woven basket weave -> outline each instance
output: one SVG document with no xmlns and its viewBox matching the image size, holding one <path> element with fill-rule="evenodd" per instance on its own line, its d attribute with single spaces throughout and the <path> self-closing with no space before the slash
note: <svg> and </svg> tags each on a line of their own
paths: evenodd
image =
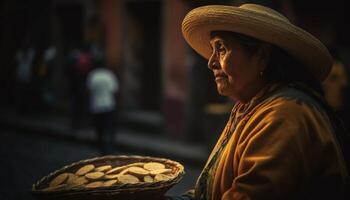
<svg viewBox="0 0 350 200">
<path fill-rule="evenodd" d="M 149 199 L 156 200 L 162 198 L 163 196 L 169 189 L 180 181 L 184 174 L 184 167 L 179 163 L 168 159 L 151 157 L 135 156 L 104 156 L 80 161 L 64 167 L 44 177 L 32 186 L 32 195 L 39 199 L 46 200 L 74 200 L 72 199 L 81 200 L 109 200 L 113 199 L 122 200 L 130 200 Z M 88 164 L 94 164 L 96 167 L 104 165 L 121 166 L 136 162 L 156 162 L 163 163 L 166 167 L 171 169 L 172 177 L 170 180 L 154 182 L 152 183 L 142 182 L 135 184 L 118 184 L 108 187 L 102 187 L 90 189 L 88 188 L 78 188 L 50 191 L 41 190 L 47 187 L 52 179 L 58 175 L 67 172 L 73 173 L 80 168 Z"/>
</svg>

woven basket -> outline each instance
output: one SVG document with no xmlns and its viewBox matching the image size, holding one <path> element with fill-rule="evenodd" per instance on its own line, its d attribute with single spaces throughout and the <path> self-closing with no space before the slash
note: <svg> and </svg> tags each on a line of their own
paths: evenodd
<svg viewBox="0 0 350 200">
<path fill-rule="evenodd" d="M 70 200 L 74 199 L 79 200 L 109 200 L 113 199 L 124 200 L 129 200 L 150 199 L 154 200 L 161 199 L 166 192 L 173 186 L 179 182 L 184 174 L 184 168 L 180 163 L 167 159 L 151 157 L 135 156 L 104 156 L 80 161 L 64 167 L 44 177 L 32 186 L 32 195 L 39 199 L 46 200 Z M 152 183 L 142 182 L 135 184 L 118 184 L 108 187 L 102 187 L 90 189 L 88 188 L 76 188 L 51 191 L 43 191 L 43 189 L 47 187 L 52 179 L 58 175 L 67 172 L 73 173 L 80 168 L 88 164 L 94 164 L 96 167 L 104 165 L 121 166 L 137 162 L 156 162 L 163 163 L 166 167 L 171 169 L 172 177 L 170 180 L 154 182 Z"/>
</svg>

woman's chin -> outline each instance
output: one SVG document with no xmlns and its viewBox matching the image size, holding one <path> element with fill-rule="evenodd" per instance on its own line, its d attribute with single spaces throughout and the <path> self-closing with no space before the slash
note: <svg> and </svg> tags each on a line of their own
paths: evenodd
<svg viewBox="0 0 350 200">
<path fill-rule="evenodd" d="M 217 88 L 218 93 L 223 96 L 227 96 L 227 91 L 224 87 L 220 87 L 220 85 L 218 85 Z"/>
<path fill-rule="evenodd" d="M 232 90 L 228 90 L 230 89 L 226 87 L 219 87 L 219 86 L 218 84 L 217 89 L 219 95 L 229 97 L 231 99 L 236 101 L 237 99 L 235 94 Z"/>
</svg>

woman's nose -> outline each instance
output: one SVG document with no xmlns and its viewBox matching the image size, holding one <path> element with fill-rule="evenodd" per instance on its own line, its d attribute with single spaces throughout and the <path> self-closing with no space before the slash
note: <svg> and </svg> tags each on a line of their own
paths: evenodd
<svg viewBox="0 0 350 200">
<path fill-rule="evenodd" d="M 212 53 L 212 54 L 208 61 L 208 68 L 211 69 L 211 70 L 220 68 L 219 61 L 218 63 L 217 57 L 215 53 Z"/>
</svg>

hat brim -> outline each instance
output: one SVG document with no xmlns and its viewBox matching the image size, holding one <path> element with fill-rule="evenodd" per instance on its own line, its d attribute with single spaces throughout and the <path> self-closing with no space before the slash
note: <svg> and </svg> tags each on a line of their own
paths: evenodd
<svg viewBox="0 0 350 200">
<path fill-rule="evenodd" d="M 210 39 L 210 35 L 212 31 L 229 31 L 244 34 L 278 46 L 286 51 L 292 56 L 301 62 L 305 64 L 318 80 L 323 81 L 329 73 L 333 62 L 331 55 L 325 46 L 316 38 L 307 32 L 292 24 L 287 20 L 272 16 L 267 13 L 261 13 L 239 7 L 218 5 L 207 6 L 199 7 L 189 12 L 184 19 L 182 25 L 182 29 L 183 35 L 188 44 L 197 52 L 208 60 L 211 54 Z"/>
</svg>

